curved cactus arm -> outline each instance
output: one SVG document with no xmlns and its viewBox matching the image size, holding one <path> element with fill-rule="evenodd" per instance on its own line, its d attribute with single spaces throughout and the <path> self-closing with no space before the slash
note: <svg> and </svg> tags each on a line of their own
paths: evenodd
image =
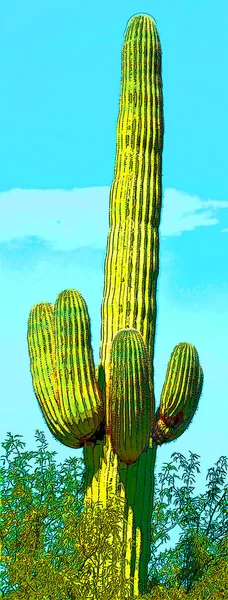
<svg viewBox="0 0 228 600">
<path fill-rule="evenodd" d="M 59 393 L 56 379 L 55 356 L 54 329 L 54 322 L 53 318 L 54 312 L 54 305 L 47 303 L 40 303 L 32 307 L 29 315 L 28 326 L 28 334 L 27 336 L 30 359 L 30 370 L 32 377 L 34 391 L 46 422 L 52 434 L 61 442 L 67 446 L 78 448 L 82 446 L 81 442 L 70 431 L 63 419 L 60 410 Z"/>
<path fill-rule="evenodd" d="M 155 428 L 153 432 L 153 441 L 160 445 L 167 442 L 177 439 L 186 429 L 189 425 L 194 415 L 197 408 L 203 385 L 203 371 L 199 361 L 198 353 L 194 345 L 186 343 L 180 343 L 174 348 L 169 361 L 165 381 L 162 391 L 159 409 L 156 414 L 157 420 Z"/>
<path fill-rule="evenodd" d="M 127 464 L 136 462 L 148 443 L 151 430 L 153 428 L 154 416 L 154 395 L 151 387 L 152 383 L 150 379 L 148 355 L 142 334 L 133 328 L 127 328 L 119 331 L 115 336 L 112 343 L 110 363 L 109 396 L 109 410 L 106 431 L 110 436 L 112 448 L 119 458 Z"/>
<path fill-rule="evenodd" d="M 95 433 L 104 418 L 104 400 L 102 391 L 96 379 L 91 341 L 90 322 L 86 303 L 80 293 L 74 290 L 68 290 L 60 293 L 55 304 L 43 303 L 37 304 L 31 309 L 28 322 L 28 346 L 30 358 L 30 369 L 33 381 L 33 385 L 36 396 L 50 431 L 60 441 L 67 446 L 74 448 L 80 448 Z"/>
</svg>

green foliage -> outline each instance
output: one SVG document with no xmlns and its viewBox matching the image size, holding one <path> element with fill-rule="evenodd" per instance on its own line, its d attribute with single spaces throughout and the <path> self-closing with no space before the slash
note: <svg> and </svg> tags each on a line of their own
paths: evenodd
<svg viewBox="0 0 228 600">
<path fill-rule="evenodd" d="M 179 472 L 180 468 L 174 465 L 168 464 L 162 467 L 163 474 L 158 475 L 161 485 L 159 494 L 154 503 L 154 514 L 151 525 L 151 547 L 152 551 L 150 561 L 153 565 L 149 572 L 152 581 L 160 581 L 169 588 L 174 587 L 178 589 L 182 586 L 188 592 L 193 588 L 194 584 L 202 579 L 204 575 L 214 569 L 215 573 L 222 560 L 226 561 L 228 552 L 226 539 L 228 535 L 228 484 L 224 488 L 224 492 L 220 489 L 224 483 L 227 471 L 227 458 L 223 456 L 217 461 L 216 466 L 208 470 L 207 479 L 209 479 L 208 488 L 205 494 L 201 494 L 197 497 L 190 498 L 195 488 L 191 484 L 195 481 L 194 470 L 200 473 L 198 456 L 190 452 L 191 456 L 189 463 L 181 454 L 175 453 L 171 455 L 175 460 L 175 464 L 179 462 L 184 471 L 182 477 L 172 472 Z M 156 555 L 159 546 L 170 538 L 167 532 L 177 525 L 182 529 L 179 542 L 174 549 L 160 553 L 157 560 Z M 187 484 L 178 488 L 175 484 L 175 479 L 181 479 Z M 166 481 L 169 487 L 163 487 Z M 172 500 L 175 507 L 172 509 Z M 155 485 L 155 498 L 157 487 Z"/>
<path fill-rule="evenodd" d="M 10 436 L 2 445 L 7 453 L 1 460 L 0 476 L 2 481 L 2 512 L 0 526 L 0 534 L 2 547 L 1 586 L 2 598 L 16 600 L 129 600 L 129 588 L 123 578 L 117 577 L 116 563 L 126 551 L 119 537 L 120 498 L 109 500 L 106 509 L 96 504 L 85 509 L 83 502 L 84 471 L 80 468 L 81 458 L 66 459 L 57 472 L 54 456 L 55 452 L 48 452 L 44 434 L 36 430 L 36 438 L 41 441 L 38 452 L 19 452 L 25 443 Z M 162 467 L 163 473 L 158 475 L 161 485 L 155 487 L 155 499 L 151 530 L 151 552 L 147 594 L 141 596 L 141 600 L 182 599 L 188 596 L 189 600 L 215 600 L 227 597 L 228 586 L 227 569 L 228 545 L 228 520 L 227 485 L 222 489 L 226 475 L 227 459 L 223 456 L 217 461 L 216 467 L 208 470 L 208 492 L 197 497 L 190 497 L 194 489 L 190 484 L 194 481 L 194 468 L 199 472 L 197 455 L 191 454 L 189 463 L 181 454 L 174 453 L 175 461 L 179 460 L 184 472 L 182 477 L 172 472 L 181 470 L 169 463 Z M 177 523 L 182 529 L 179 542 L 174 548 L 158 554 L 157 549 L 170 538 L 168 533 Z M 175 478 L 184 480 L 186 485 L 179 488 L 175 485 Z M 35 458 L 36 466 L 32 474 L 27 468 L 32 468 L 28 461 Z M 92 556 L 93 590 L 89 580 Z M 10 452 L 16 452 L 16 456 L 10 461 Z"/>
<path fill-rule="evenodd" d="M 20 454 L 18 448 L 25 446 L 24 442 L 10 439 L 1 445 L 6 449 L 6 459 L 3 457 L 3 466 L 8 461 L 8 474 L 4 466 L 0 469 L 3 476 L 3 511 L 0 530 L 3 549 L 2 556 L 2 592 L 11 600 L 30 599 L 34 596 L 37 600 L 62 597 L 71 600 L 99 599 L 105 596 L 108 600 L 118 593 L 125 594 L 126 584 L 123 578 L 116 577 L 116 563 L 125 550 L 119 536 L 121 511 L 119 499 L 110 499 L 106 511 L 98 505 L 89 507 L 85 510 L 82 500 L 83 494 L 83 479 L 79 483 L 79 470 L 77 464 L 82 459 L 66 460 L 59 473 L 56 472 L 52 456 L 57 453 L 43 452 L 47 445 L 44 435 L 37 432 L 37 437 L 43 441 L 39 452 L 24 452 Z M 29 474 L 24 461 L 35 457 L 38 464 L 33 474 Z M 92 555 L 94 565 L 93 572 L 94 590 L 89 583 L 89 570 L 88 561 Z M 16 451 L 17 455 L 10 463 L 9 458 L 10 451 Z M 102 572 L 102 563 L 108 559 L 109 563 L 106 571 Z M 110 576 L 111 580 L 107 586 L 106 582 Z M 84 519 L 79 519 L 80 514 Z"/>
<path fill-rule="evenodd" d="M 44 435 L 36 436 L 41 439 L 41 445 L 38 452 L 19 452 L 19 448 L 26 445 L 18 439 L 13 440 L 10 434 L 8 440 L 2 444 L 6 451 L 1 470 L 3 477 L 3 511 L 0 531 L 3 544 L 2 570 L 2 589 L 8 592 L 10 579 L 10 589 L 14 589 L 15 594 L 17 575 L 20 580 L 20 571 L 23 575 L 23 565 L 26 560 L 32 561 L 31 548 L 34 539 L 42 541 L 44 554 L 46 556 L 53 544 L 57 532 L 63 525 L 63 516 L 70 503 L 74 506 L 75 516 L 75 523 L 81 511 L 83 504 L 83 495 L 79 483 L 80 463 L 83 459 L 67 459 L 60 467 L 59 473 L 55 468 L 55 462 L 52 457 L 56 452 L 45 452 L 47 445 Z M 58 567 L 58 563 L 61 559 L 61 552 L 59 558 L 57 550 L 50 558 L 50 569 Z M 38 466 L 31 475 L 28 471 L 28 467 L 33 468 L 25 463 L 33 458 Z M 9 456 L 11 452 L 16 452 L 16 457 L 10 461 Z M 3 466 L 8 462 L 8 473 Z M 35 557 L 39 548 L 34 548 Z M 44 558 L 41 567 L 44 569 Z M 69 540 L 69 550 L 71 545 L 71 540 Z M 22 436 L 14 436 L 19 439 Z M 36 560 L 36 568 L 39 568 Z"/>
</svg>

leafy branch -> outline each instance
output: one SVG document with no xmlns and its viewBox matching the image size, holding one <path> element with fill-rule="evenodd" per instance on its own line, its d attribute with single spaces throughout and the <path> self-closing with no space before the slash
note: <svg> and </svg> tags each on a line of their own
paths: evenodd
<svg viewBox="0 0 228 600">
<path fill-rule="evenodd" d="M 2 565 L 0 569 L 2 577 L 2 596 L 10 600 L 22 600 L 25 596 L 29 600 L 81 600 L 85 598 L 93 600 L 113 600 L 121 593 L 121 599 L 127 598 L 124 579 L 116 577 L 116 562 L 122 559 L 124 550 L 119 534 L 121 511 L 118 498 L 113 499 L 105 511 L 97 504 L 86 509 L 83 502 L 84 480 L 83 460 L 78 458 L 67 459 L 57 469 L 54 458 L 55 452 L 48 452 L 44 434 L 36 430 L 35 437 L 41 442 L 37 452 L 21 452 L 26 443 L 8 433 L 9 438 L 1 445 L 5 450 L 5 456 L 1 458 L 0 476 L 2 483 L 2 513 L 0 523 L 0 538 L 2 545 Z M 206 493 L 193 498 L 195 476 L 194 471 L 200 472 L 198 456 L 190 452 L 190 461 L 177 452 L 171 455 L 176 464 L 166 463 L 158 477 L 160 487 L 155 483 L 155 498 L 151 530 L 150 567 L 148 577 L 148 594 L 156 593 L 158 598 L 163 598 L 165 593 L 186 594 L 192 592 L 202 594 L 202 589 L 217 590 L 219 594 L 227 583 L 226 568 L 228 553 L 228 485 L 224 485 L 227 469 L 227 458 L 223 456 L 216 462 L 216 468 L 209 469 L 207 477 L 208 481 Z M 158 553 L 160 546 L 170 538 L 169 533 L 178 524 L 182 530 L 179 541 L 174 548 Z M 32 466 L 27 462 L 35 458 L 35 470 L 31 473 Z M 93 576 L 93 590 L 89 584 L 91 569 Z M 177 465 L 178 460 L 184 472 L 180 478 L 180 469 Z M 176 479 L 186 484 L 176 487 Z M 14 458 L 9 457 L 14 452 Z"/>
</svg>

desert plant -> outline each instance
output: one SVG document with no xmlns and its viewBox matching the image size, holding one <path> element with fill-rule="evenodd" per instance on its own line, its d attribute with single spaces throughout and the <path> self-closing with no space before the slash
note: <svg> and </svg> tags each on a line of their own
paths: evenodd
<svg viewBox="0 0 228 600">
<path fill-rule="evenodd" d="M 114 177 L 110 192 L 109 229 L 106 253 L 102 310 L 100 361 L 96 371 L 91 343 L 91 329 L 87 305 L 80 292 L 72 289 L 61 292 L 54 305 L 46 302 L 37 304 L 31 309 L 28 321 L 28 346 L 34 391 L 50 431 L 61 443 L 73 448 L 83 448 L 86 471 L 84 503 L 101 503 L 105 509 L 109 498 L 123 499 L 120 523 L 123 552 L 116 566 L 116 579 L 130 581 L 129 593 L 134 597 L 145 592 L 150 548 L 150 527 L 153 505 L 154 474 L 157 446 L 179 438 L 190 424 L 197 408 L 203 385 L 203 373 L 195 346 L 182 342 L 176 345 L 171 355 L 158 409 L 155 414 L 154 379 L 154 350 L 156 319 L 156 293 L 159 268 L 159 229 L 162 200 L 163 103 L 160 41 L 154 19 L 148 15 L 136 15 L 131 18 L 126 30 L 122 53 L 122 75 L 119 113 L 117 127 L 117 144 Z"/>
</svg>

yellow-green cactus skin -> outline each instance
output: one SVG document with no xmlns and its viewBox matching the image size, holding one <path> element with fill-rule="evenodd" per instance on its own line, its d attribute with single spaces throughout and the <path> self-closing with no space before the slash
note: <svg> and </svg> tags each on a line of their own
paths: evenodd
<svg viewBox="0 0 228 600">
<path fill-rule="evenodd" d="M 55 304 L 43 303 L 35 305 L 30 312 L 28 324 L 28 343 L 31 371 L 35 393 L 50 431 L 60 442 L 72 448 L 83 447 L 86 471 L 85 502 L 101 502 L 105 508 L 111 493 L 123 499 L 122 540 L 126 542 L 126 550 L 118 567 L 125 578 L 131 582 L 131 594 L 133 598 L 145 592 L 150 551 L 151 522 L 154 490 L 154 471 L 157 446 L 175 439 L 183 433 L 194 416 L 203 386 L 203 373 L 195 347 L 187 343 L 180 343 L 175 347 L 170 359 L 158 409 L 155 414 L 154 379 L 154 350 L 156 319 L 156 293 L 159 268 L 159 229 L 162 200 L 162 159 L 164 124 L 160 41 L 154 19 L 147 14 L 132 16 L 127 26 L 122 52 L 122 73 L 114 177 L 110 192 L 109 229 L 106 252 L 102 309 L 100 364 L 95 370 L 91 341 L 90 321 L 86 303 L 78 291 L 68 290 L 61 292 Z"/>
</svg>

